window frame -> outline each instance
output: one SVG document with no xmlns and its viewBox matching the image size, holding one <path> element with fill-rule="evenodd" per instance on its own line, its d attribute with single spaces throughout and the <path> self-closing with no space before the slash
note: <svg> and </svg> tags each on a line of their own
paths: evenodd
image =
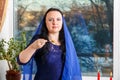
<svg viewBox="0 0 120 80">
<path fill-rule="evenodd" d="M 114 2 L 114 22 L 112 23 L 114 23 L 113 27 L 114 25 L 113 29 L 114 27 L 113 31 L 114 29 L 113 33 L 114 31 L 113 36 L 114 34 L 113 38 L 113 42 L 114 40 L 113 45 L 114 43 L 113 48 L 113 80 L 119 80 L 120 76 L 119 77 L 120 73 L 119 74 L 120 71 L 119 66 L 120 68 L 120 63 L 119 65 L 120 59 L 119 60 L 120 54 L 119 55 L 120 50 L 120 42 L 119 44 L 120 40 L 120 35 L 119 37 L 120 33 L 120 29 L 119 26 L 120 26 L 119 22 L 120 20 L 119 15 L 120 17 L 120 12 L 117 10 L 120 10 L 120 4 L 119 6 L 120 2 L 120 1 L 116 0 L 114 0 L 113 4 Z M 85 80 L 97 80 L 97 75 L 96 77 L 88 76 L 82 76 L 82 79 Z M 12 14 L 11 14 L 13 17 L 13 24 L 12 27 L 15 28 L 13 26 L 15 26 L 15 19 L 14 21 L 15 17 L 14 12 L 15 12 L 14 10 Z M 109 80 L 109 77 L 101 77 L 101 80 Z M 14 5 L 11 5 L 11 8 L 14 8 Z M 16 0 L 12 0 L 14 2 L 12 3 L 16 3 L 14 1 Z M 10 19 L 12 17 L 9 17 L 9 21 Z M 13 35 L 13 32 L 10 34 Z M 11 23 L 7 23 L 10 24 L 11 26 Z"/>
</svg>

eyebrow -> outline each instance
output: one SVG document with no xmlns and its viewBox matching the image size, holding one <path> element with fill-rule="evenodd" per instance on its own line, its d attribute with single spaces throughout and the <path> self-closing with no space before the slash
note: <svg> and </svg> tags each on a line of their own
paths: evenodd
<svg viewBox="0 0 120 80">
<path fill-rule="evenodd" d="M 50 18 L 55 18 L 53 17 L 47 17 Z M 56 17 L 59 18 L 63 18 L 61 17 Z"/>
</svg>

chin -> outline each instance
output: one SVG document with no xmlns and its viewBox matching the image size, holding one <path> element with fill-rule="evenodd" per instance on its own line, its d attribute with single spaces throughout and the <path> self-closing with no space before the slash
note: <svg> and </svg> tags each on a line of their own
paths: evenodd
<svg viewBox="0 0 120 80">
<path fill-rule="evenodd" d="M 56 30 L 58 31 L 53 30 L 55 31 L 51 31 L 51 33 L 58 33 L 60 31 Z"/>
</svg>

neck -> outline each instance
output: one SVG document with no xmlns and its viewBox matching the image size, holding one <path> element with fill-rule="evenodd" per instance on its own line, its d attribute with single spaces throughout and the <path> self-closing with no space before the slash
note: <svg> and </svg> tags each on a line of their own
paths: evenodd
<svg viewBox="0 0 120 80">
<path fill-rule="evenodd" d="M 55 44 L 59 44 L 58 45 L 60 44 L 59 39 L 59 34 L 49 34 L 48 37 L 49 41 Z"/>
</svg>

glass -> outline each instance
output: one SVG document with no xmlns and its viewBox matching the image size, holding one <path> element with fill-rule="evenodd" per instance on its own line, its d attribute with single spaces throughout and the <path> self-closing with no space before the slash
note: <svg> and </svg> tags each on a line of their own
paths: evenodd
<svg viewBox="0 0 120 80">
<path fill-rule="evenodd" d="M 37 1 L 31 0 L 16 0 L 15 6 L 16 20 L 14 21 L 16 26 L 14 28 L 14 35 L 16 39 L 18 39 L 20 38 L 15 36 L 19 36 L 22 31 L 26 31 L 28 41 L 28 43 L 31 38 L 31 37 L 34 33 L 35 30 L 42 18 L 46 10 L 51 7 L 56 7 L 60 9 L 61 9 L 64 14 L 67 24 L 69 30 L 71 35 L 76 49 L 80 64 L 82 73 L 85 76 L 97 76 L 97 74 L 98 70 L 99 70 L 102 76 L 109 77 L 110 72 L 114 73 L 113 72 L 113 0 L 68 0 L 63 1 L 53 0 L 52 2 L 49 0 L 35 0 Z"/>
</svg>

